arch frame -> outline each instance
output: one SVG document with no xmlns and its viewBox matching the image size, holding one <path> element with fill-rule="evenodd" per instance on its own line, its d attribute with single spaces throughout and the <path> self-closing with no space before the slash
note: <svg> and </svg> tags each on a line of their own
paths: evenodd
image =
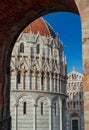
<svg viewBox="0 0 89 130">
<path fill-rule="evenodd" d="M 10 67 L 9 69 L 11 53 L 15 42 L 22 30 L 31 22 L 37 18 L 45 14 L 57 11 L 61 11 L 68 12 L 76 13 L 81 15 L 82 23 L 82 28 L 83 38 L 82 36 L 83 42 L 83 52 L 84 80 L 84 85 L 85 101 L 86 101 L 89 94 L 89 89 L 88 85 L 89 85 L 88 81 L 89 77 L 89 57 L 88 59 L 89 51 L 89 47 L 88 43 L 89 39 L 89 25 L 87 21 L 89 21 L 89 3 L 87 0 L 83 1 L 85 0 L 70 0 L 66 1 L 56 0 L 53 1 L 49 0 L 41 1 L 43 0 L 34 0 L 34 2 L 31 0 L 27 1 L 29 0 L 22 1 L 24 2 L 17 0 L 11 0 L 7 1 L 1 1 L 0 4 L 0 21 L 1 25 L 0 30 L 0 60 L 1 58 L 0 67 L 0 121 L 0 129 L 8 129 L 10 130 L 10 86 Z M 86 126 L 86 130 L 88 130 L 87 129 L 89 125 L 89 121 L 85 114 Z M 88 107 L 85 102 L 84 108 L 85 106 L 85 112 L 89 113 L 88 108 Z M 87 54 L 84 52 L 87 51 Z M 7 19 L 7 23 L 6 21 Z"/>
</svg>

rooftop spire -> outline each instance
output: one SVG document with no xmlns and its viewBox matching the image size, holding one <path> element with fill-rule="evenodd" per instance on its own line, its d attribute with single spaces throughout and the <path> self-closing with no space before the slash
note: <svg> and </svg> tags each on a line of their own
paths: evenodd
<svg viewBox="0 0 89 130">
<path fill-rule="evenodd" d="M 65 64 L 67 64 L 66 55 L 65 57 Z"/>
<path fill-rule="evenodd" d="M 75 71 L 75 66 L 73 66 L 73 71 Z"/>
</svg>

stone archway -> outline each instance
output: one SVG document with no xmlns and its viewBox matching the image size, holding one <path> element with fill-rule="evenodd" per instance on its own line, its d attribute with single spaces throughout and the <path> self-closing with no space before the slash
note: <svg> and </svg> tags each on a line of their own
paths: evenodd
<svg viewBox="0 0 89 130">
<path fill-rule="evenodd" d="M 89 93 L 89 89 L 88 84 L 89 84 L 88 80 L 89 76 L 89 62 L 88 58 L 89 52 L 89 28 L 89 1 L 87 0 L 66 0 L 68 1 L 62 0 L 53 0 L 55 1 L 49 0 L 44 0 L 46 1 L 38 0 L 23 0 L 25 1 L 19 0 L 9 0 L 5 1 L 0 1 L 0 121 L 0 129 L 3 129 L 10 130 L 9 125 L 10 127 L 10 120 L 9 105 L 10 85 L 9 81 L 10 77 L 9 66 L 10 57 L 12 49 L 17 38 L 20 33 L 26 26 L 26 25 L 34 20 L 38 17 L 51 12 L 59 11 L 63 11 L 76 13 L 81 15 L 82 23 L 82 30 L 83 38 L 82 36 L 83 42 L 83 54 L 84 74 L 84 84 L 85 102 L 85 116 L 86 130 L 88 130 L 89 122 L 89 120 L 86 115 L 89 114 L 88 107 L 89 109 L 89 101 L 87 104 L 87 100 Z"/>
</svg>

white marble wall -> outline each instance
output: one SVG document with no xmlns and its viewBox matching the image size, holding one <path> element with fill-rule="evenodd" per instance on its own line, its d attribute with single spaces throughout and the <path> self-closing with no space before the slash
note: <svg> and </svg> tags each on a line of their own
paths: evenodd
<svg viewBox="0 0 89 130">
<path fill-rule="evenodd" d="M 63 51 L 63 47 L 60 41 L 56 41 L 59 43 L 55 43 L 55 39 L 51 37 L 46 37 L 42 36 L 39 34 L 35 35 L 31 33 L 27 34 L 22 33 L 22 34 L 18 39 L 13 50 L 11 60 L 11 106 L 12 126 L 12 130 L 58 130 L 62 130 L 62 126 L 65 122 L 62 123 L 62 106 L 60 102 L 62 102 L 62 100 L 66 98 L 66 82 L 67 78 L 66 69 L 66 62 L 64 58 Z M 20 46 L 22 42 L 24 45 L 24 52 L 20 54 Z M 25 101 L 27 105 L 26 108 L 26 114 L 23 113 L 23 104 Z M 19 71 L 21 75 L 20 82 L 19 84 L 17 81 L 17 74 Z M 43 102 L 43 115 L 41 115 L 41 102 Z M 36 48 L 39 43 L 39 52 L 37 55 L 37 48 Z M 56 102 L 56 107 L 55 105 Z"/>
<path fill-rule="evenodd" d="M 79 127 L 78 130 L 84 130 L 84 108 L 83 104 L 84 106 L 83 89 L 83 78 L 82 74 L 81 74 L 74 69 L 73 68 L 73 72 L 72 70 L 68 75 L 67 88 L 68 99 L 67 97 L 66 108 L 67 108 L 66 113 L 66 130 L 71 130 L 72 125 L 71 123 L 72 119 L 77 119 L 79 123 L 79 125 L 78 123 Z"/>
</svg>

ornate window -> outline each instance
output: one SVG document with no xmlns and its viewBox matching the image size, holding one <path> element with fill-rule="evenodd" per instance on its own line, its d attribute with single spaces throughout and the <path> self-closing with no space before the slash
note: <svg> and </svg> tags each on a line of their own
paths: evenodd
<svg viewBox="0 0 89 130">
<path fill-rule="evenodd" d="M 32 47 L 30 48 L 31 54 L 32 56 L 34 52 L 34 48 Z"/>
<path fill-rule="evenodd" d="M 24 44 L 22 42 L 20 45 L 20 53 L 24 53 Z"/>
<path fill-rule="evenodd" d="M 21 81 L 21 72 L 17 72 L 17 83 L 20 83 Z"/>
<path fill-rule="evenodd" d="M 72 79 L 76 79 L 76 74 L 72 74 Z"/>
<path fill-rule="evenodd" d="M 36 47 L 36 51 L 38 55 L 40 52 L 40 45 L 38 44 Z"/>
<path fill-rule="evenodd" d="M 41 80 L 41 85 L 43 85 L 44 79 L 43 75 L 42 73 Z"/>
<path fill-rule="evenodd" d="M 24 102 L 23 105 L 23 114 L 26 114 L 26 102 Z"/>
</svg>

